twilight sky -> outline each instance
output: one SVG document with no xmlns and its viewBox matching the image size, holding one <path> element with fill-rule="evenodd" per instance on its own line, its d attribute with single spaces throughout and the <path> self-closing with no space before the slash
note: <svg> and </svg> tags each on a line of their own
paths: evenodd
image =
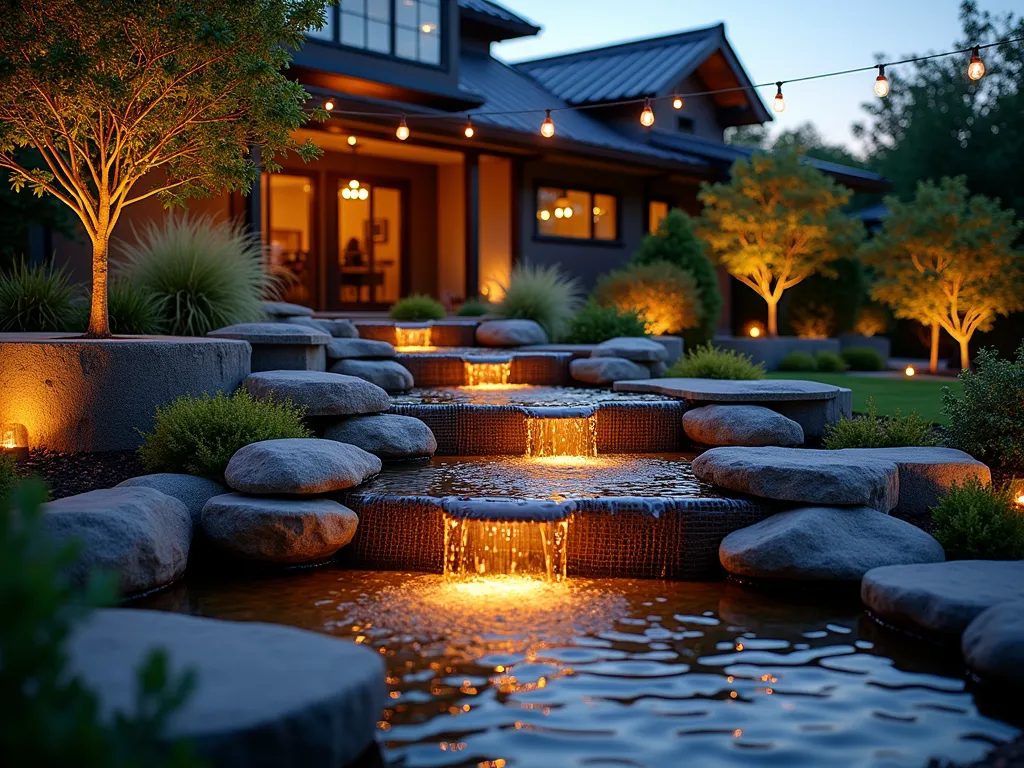
<svg viewBox="0 0 1024 768">
<path fill-rule="evenodd" d="M 873 64 L 878 53 L 891 60 L 909 55 L 948 50 L 959 36 L 958 0 L 868 0 L 859 3 L 846 0 L 607 0 L 499 0 L 509 8 L 544 28 L 537 37 L 495 45 L 493 53 L 510 62 L 679 31 L 725 22 L 727 36 L 754 82 L 766 82 Z M 873 74 L 869 72 L 785 86 L 787 110 L 775 119 L 776 128 L 792 127 L 811 120 L 827 139 L 859 149 L 849 126 L 864 115 L 859 104 L 872 97 Z M 1024 12 L 1024 0 L 981 0 L 980 8 L 996 13 Z M 775 91 L 762 88 L 761 97 L 767 104 Z"/>
</svg>

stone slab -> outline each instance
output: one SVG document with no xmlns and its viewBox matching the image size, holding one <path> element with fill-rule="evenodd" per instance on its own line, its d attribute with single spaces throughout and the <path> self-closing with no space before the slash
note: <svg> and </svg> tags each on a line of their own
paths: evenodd
<svg viewBox="0 0 1024 768">
<path fill-rule="evenodd" d="M 209 332 L 207 336 L 213 338 L 224 338 L 245 340 L 252 344 L 323 345 L 330 343 L 331 337 L 328 333 L 293 323 L 264 322 L 260 323 L 244 323 L 228 326 Z"/>
<path fill-rule="evenodd" d="M 248 392 L 258 398 L 288 399 L 305 410 L 308 416 L 333 416 L 358 415 L 383 412 L 390 408 L 390 399 L 383 389 L 360 378 L 336 373 L 312 371 L 286 371 L 257 372 L 246 378 L 243 385 Z"/>
<path fill-rule="evenodd" d="M 358 338 L 358 330 L 350 320 L 299 316 L 282 318 L 282 322 L 293 324 L 310 328 L 330 334 L 334 338 Z"/>
<path fill-rule="evenodd" d="M 268 316 L 278 318 L 312 316 L 313 312 L 311 308 L 305 306 L 287 302 L 265 301 L 263 303 L 264 311 Z"/>
<path fill-rule="evenodd" d="M 968 626 L 961 639 L 961 649 L 968 666 L 974 674 L 986 683 L 1013 688 L 1019 691 L 1024 685 L 1024 600 L 1016 600 L 997 604 L 980 613 Z"/>
</svg>

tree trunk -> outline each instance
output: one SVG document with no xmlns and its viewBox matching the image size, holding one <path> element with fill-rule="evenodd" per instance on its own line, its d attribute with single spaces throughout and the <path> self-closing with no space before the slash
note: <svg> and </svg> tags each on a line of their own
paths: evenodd
<svg viewBox="0 0 1024 768">
<path fill-rule="evenodd" d="M 939 342 L 940 336 L 940 327 L 938 323 L 931 323 L 931 343 L 930 348 L 929 371 L 932 373 L 937 373 L 938 367 Z"/>
<path fill-rule="evenodd" d="M 774 337 L 778 336 L 777 314 L 778 302 L 774 302 L 770 300 L 766 300 L 768 305 L 767 328 L 767 335 L 770 337 Z"/>
<path fill-rule="evenodd" d="M 962 371 L 970 368 L 969 345 L 969 337 L 963 337 L 958 340 L 960 348 L 961 366 Z"/>
<path fill-rule="evenodd" d="M 88 328 L 86 334 L 87 338 L 107 338 L 111 336 L 108 313 L 108 261 L 109 233 L 104 232 L 97 235 L 93 241 L 93 267 L 91 304 Z"/>
</svg>

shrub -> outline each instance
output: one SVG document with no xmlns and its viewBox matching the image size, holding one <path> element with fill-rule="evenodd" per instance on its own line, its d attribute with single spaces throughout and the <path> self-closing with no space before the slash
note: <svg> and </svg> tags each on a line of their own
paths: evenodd
<svg viewBox="0 0 1024 768">
<path fill-rule="evenodd" d="M 616 307 L 620 312 L 633 311 L 646 323 L 647 331 L 652 334 L 677 333 L 700 326 L 700 292 L 692 273 L 668 262 L 663 261 L 640 265 L 634 264 L 622 270 L 612 272 L 599 278 L 595 298 L 600 305 Z"/>
<path fill-rule="evenodd" d="M 673 377 L 744 380 L 764 379 L 765 371 L 763 363 L 754 364 L 750 356 L 733 350 L 725 350 L 709 345 L 703 345 L 690 350 L 666 372 L 665 376 Z"/>
<path fill-rule="evenodd" d="M 477 317 L 489 314 L 494 310 L 494 306 L 490 303 L 479 299 L 467 299 L 456 313 L 460 316 L 467 317 Z"/>
<path fill-rule="evenodd" d="M 810 275 L 798 284 L 786 291 L 780 309 L 783 327 L 788 327 L 795 334 L 804 338 L 829 338 L 849 331 L 853 326 L 859 310 L 866 297 L 866 290 L 863 267 L 857 258 L 840 258 L 828 264 L 822 272 Z"/>
<path fill-rule="evenodd" d="M 843 372 L 847 369 L 847 365 L 843 358 L 838 354 L 826 351 L 822 351 L 815 354 L 815 363 L 817 371 L 822 372 Z"/>
<path fill-rule="evenodd" d="M 849 419 L 843 418 L 837 423 L 827 426 L 823 436 L 822 444 L 825 449 L 862 448 L 880 448 L 914 446 L 933 446 L 938 444 L 938 439 L 931 424 L 913 412 L 908 416 L 903 416 L 899 409 L 893 417 L 879 417 L 873 400 L 869 398 L 867 402 L 868 414 Z"/>
<path fill-rule="evenodd" d="M 963 386 L 963 398 L 956 397 L 947 387 L 943 395 L 943 411 L 949 421 L 948 440 L 950 447 L 958 448 L 987 463 L 1013 470 L 1024 469 L 1024 362 L 1024 342 L 1017 350 L 1015 360 L 1001 360 L 994 349 L 980 349 L 976 357 L 976 372 L 964 371 L 958 377 Z"/>
<path fill-rule="evenodd" d="M 579 284 L 576 279 L 567 277 L 555 266 L 539 266 L 519 265 L 513 271 L 507 286 L 503 285 L 505 296 L 494 312 L 497 316 L 510 319 L 516 318 L 533 320 L 542 326 L 551 340 L 560 336 L 579 303 Z"/>
<path fill-rule="evenodd" d="M 442 319 L 447 315 L 443 305 L 431 296 L 424 294 L 414 294 L 401 299 L 392 306 L 389 313 L 392 319 L 403 321 L 415 321 L 438 320 Z"/>
<path fill-rule="evenodd" d="M 160 312 L 153 297 L 126 279 L 116 279 L 109 284 L 108 297 L 108 314 L 111 331 L 115 335 L 124 334 L 149 335 L 159 333 L 161 329 L 161 319 Z M 89 304 L 79 304 L 75 328 L 84 331 L 88 324 Z"/>
<path fill-rule="evenodd" d="M 708 343 L 715 331 L 722 304 L 716 271 L 706 254 L 705 243 L 695 233 L 692 220 L 685 212 L 673 208 L 662 221 L 656 233 L 645 236 L 632 262 L 641 266 L 662 261 L 671 263 L 689 272 L 692 276 L 699 294 L 698 324 L 685 330 L 683 334 L 687 348 Z"/>
<path fill-rule="evenodd" d="M 29 266 L 25 261 L 14 264 L 8 271 L 0 273 L 0 332 L 25 332 L 40 331 L 44 332 L 67 331 L 73 329 L 78 316 L 76 300 L 76 288 L 71 282 L 65 270 L 48 265 Z"/>
<path fill-rule="evenodd" d="M 646 325 L 634 310 L 621 311 L 614 307 L 604 307 L 591 300 L 581 307 L 571 319 L 562 341 L 573 344 L 596 344 L 613 338 L 646 335 Z"/>
<path fill-rule="evenodd" d="M 788 320 L 791 329 L 799 338 L 808 339 L 828 339 L 836 325 L 834 310 L 826 304 L 808 301 L 794 307 L 789 313 Z"/>
<path fill-rule="evenodd" d="M 1024 559 L 1024 514 L 1016 508 L 1008 489 L 997 491 L 983 485 L 975 478 L 971 478 L 962 485 L 954 485 L 931 512 L 936 526 L 934 535 L 943 547 L 948 560 L 968 559 L 1014 560 Z"/>
<path fill-rule="evenodd" d="M 841 352 L 842 359 L 850 370 L 859 371 L 880 371 L 884 369 L 884 363 L 880 354 L 875 350 L 869 347 L 852 347 L 846 349 Z"/>
<path fill-rule="evenodd" d="M 264 267 L 263 248 L 258 235 L 246 231 L 241 224 L 219 223 L 208 217 L 169 216 L 161 220 L 148 223 L 137 236 L 137 244 L 120 244 L 119 250 L 123 258 L 121 272 L 141 290 L 151 296 L 159 315 L 161 332 L 181 336 L 202 336 L 212 330 L 237 323 L 258 321 L 264 318 L 263 301 L 264 293 L 273 290 L 274 282 Z"/>
<path fill-rule="evenodd" d="M 7 496 L 8 494 L 20 480 L 16 467 L 17 462 L 14 455 L 7 453 L 0 453 L 0 500 Z"/>
<path fill-rule="evenodd" d="M 144 435 L 143 445 L 139 449 L 139 455 L 147 472 L 189 473 L 223 482 L 226 465 L 237 450 L 251 443 L 274 439 L 311 437 L 312 433 L 303 423 L 303 412 L 289 401 L 278 402 L 255 399 L 243 389 L 229 396 L 219 392 L 214 398 L 207 395 L 200 397 L 184 396 L 163 407 L 157 407 L 154 433 Z"/>
<path fill-rule="evenodd" d="M 889 313 L 883 306 L 876 304 L 866 304 L 860 308 L 852 329 L 854 333 L 867 337 L 883 334 L 888 330 L 890 321 Z"/>
<path fill-rule="evenodd" d="M 137 671 L 134 713 L 118 712 L 115 718 L 103 715 L 96 694 L 68 669 L 66 642 L 70 633 L 95 607 L 114 604 L 114 579 L 104 574 L 93 574 L 86 585 L 77 584 L 66 574 L 76 558 L 74 546 L 57 547 L 44 527 L 40 507 L 46 491 L 40 482 L 21 483 L 6 500 L 0 497 L 0 603 L 4 611 L 0 645 L 0 686 L 5 714 L 0 720 L 0 754 L 10 766 L 78 766 L 82 768 L 119 768 L 199 765 L 186 743 L 168 745 L 162 741 L 169 722 L 186 701 L 194 685 L 193 673 L 171 674 L 164 651 L 152 652 Z"/>
<path fill-rule="evenodd" d="M 803 352 L 791 352 L 783 358 L 778 367 L 779 371 L 795 371 L 812 372 L 818 370 L 817 362 L 811 354 Z"/>
</svg>

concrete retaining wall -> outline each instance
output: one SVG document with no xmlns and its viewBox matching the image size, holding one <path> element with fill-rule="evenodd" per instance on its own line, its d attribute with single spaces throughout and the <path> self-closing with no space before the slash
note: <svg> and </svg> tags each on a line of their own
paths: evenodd
<svg viewBox="0 0 1024 768">
<path fill-rule="evenodd" d="M 768 371 L 777 370 L 783 359 L 792 352 L 799 352 L 814 355 L 820 352 L 829 352 L 837 354 L 841 351 L 839 339 L 806 339 L 795 337 L 760 338 L 736 337 L 716 337 L 712 344 L 723 349 L 731 349 L 750 356 L 754 363 L 763 362 Z"/>
</svg>

